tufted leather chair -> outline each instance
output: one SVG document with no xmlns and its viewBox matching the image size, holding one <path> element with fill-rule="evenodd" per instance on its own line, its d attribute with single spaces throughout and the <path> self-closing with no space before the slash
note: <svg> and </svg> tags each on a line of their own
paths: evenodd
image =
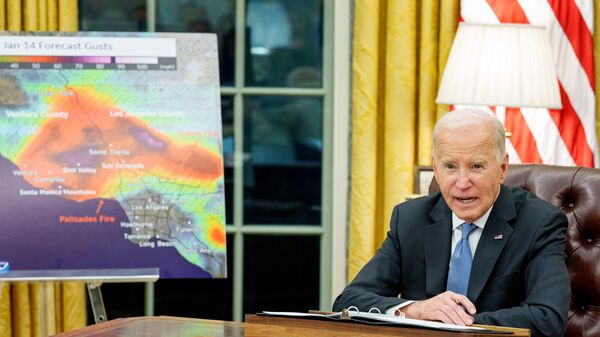
<svg viewBox="0 0 600 337">
<path fill-rule="evenodd" d="M 567 240 L 566 244 L 567 266 L 569 271 L 571 284 L 571 299 L 565 336 L 572 337 L 578 336 L 589 337 L 593 336 L 600 337 L 600 169 L 546 165 L 521 164 L 523 165 L 510 165 L 507 178 L 503 184 L 513 187 L 520 187 L 557 206 L 563 210 L 568 218 Z M 430 192 L 439 190 L 438 186 L 434 179 L 430 187 Z"/>
</svg>

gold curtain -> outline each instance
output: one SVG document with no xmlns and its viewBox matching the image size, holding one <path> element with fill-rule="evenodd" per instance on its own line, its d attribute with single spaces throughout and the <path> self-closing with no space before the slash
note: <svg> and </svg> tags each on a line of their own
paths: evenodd
<svg viewBox="0 0 600 337">
<path fill-rule="evenodd" d="M 434 102 L 440 77 L 447 58 L 458 22 L 459 1 L 426 0 L 420 1 L 392 0 L 355 0 L 355 14 L 352 73 L 352 147 L 349 245 L 348 254 L 348 276 L 351 280 L 380 245 L 386 232 L 392 208 L 412 192 L 414 165 L 431 165 L 431 130 L 438 117 L 448 107 L 438 106 Z"/>
<path fill-rule="evenodd" d="M 348 260 L 348 280 L 352 279 L 381 244 L 387 231 L 392 208 L 413 191 L 414 165 L 431 165 L 431 131 L 436 120 L 447 110 L 448 106 L 437 106 L 434 101 L 439 83 L 457 26 L 460 8 L 459 0 L 430 0 L 418 1 L 396 0 L 355 0 L 355 14 L 352 73 L 352 144 L 350 214 Z M 596 93 L 600 92 L 600 16 L 595 18 L 595 32 L 594 41 Z M 600 100 L 596 99 L 596 129 L 600 137 Z M 600 1 L 594 1 L 594 13 L 600 13 Z"/>
<path fill-rule="evenodd" d="M 34 336 L 49 335 L 82 327 L 86 325 L 85 294 L 84 284 L 80 282 L 65 282 L 63 283 L 16 283 L 12 284 L 0 283 L 0 337 L 9 337 Z M 12 31 L 74 31 L 78 30 L 77 21 L 78 15 L 77 0 L 0 0 L 0 29 Z"/>
</svg>

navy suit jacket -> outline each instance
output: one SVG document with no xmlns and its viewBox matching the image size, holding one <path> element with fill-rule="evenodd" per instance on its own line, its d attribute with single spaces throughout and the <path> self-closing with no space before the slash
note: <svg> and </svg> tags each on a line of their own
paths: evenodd
<svg viewBox="0 0 600 337">
<path fill-rule="evenodd" d="M 483 231 L 474 255 L 467 296 L 476 305 L 475 323 L 530 328 L 533 336 L 558 336 L 563 335 L 567 317 L 570 287 L 568 274 L 565 262 L 565 235 L 567 219 L 563 212 L 554 206 L 521 189 L 502 186 Z M 452 222 L 450 209 L 439 192 L 434 194 L 402 203 L 394 208 L 389 231 L 383 245 L 333 303 L 333 310 L 337 311 L 354 305 L 363 312 L 375 307 L 382 311 L 408 300 L 424 300 L 435 296 L 445 291 L 450 259 Z"/>
</svg>

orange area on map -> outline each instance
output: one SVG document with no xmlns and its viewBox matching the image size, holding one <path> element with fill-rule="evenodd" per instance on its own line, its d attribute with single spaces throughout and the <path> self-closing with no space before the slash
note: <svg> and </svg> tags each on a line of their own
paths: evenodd
<svg viewBox="0 0 600 337">
<path fill-rule="evenodd" d="M 209 232 L 210 242 L 214 244 L 219 247 L 225 247 L 226 239 L 225 232 L 222 227 L 218 226 L 214 226 L 209 229 Z"/>
<path fill-rule="evenodd" d="M 72 96 L 51 96 L 48 112 L 68 112 L 68 118 L 49 118 L 42 124 L 36 137 L 27 145 L 16 161 L 20 168 L 37 172 L 37 176 L 23 176 L 33 186 L 49 190 L 58 188 L 74 190 L 94 190 L 96 195 L 62 195 L 66 198 L 79 201 L 100 197 L 110 183 L 115 181 L 124 165 L 134 165 L 123 168 L 141 177 L 145 172 L 166 174 L 171 178 L 191 181 L 214 180 L 222 174 L 222 161 L 217 155 L 198 146 L 177 144 L 164 135 L 152 129 L 140 118 L 123 115 L 115 116 L 115 111 L 124 112 L 108 98 L 97 93 L 93 87 L 76 88 Z M 72 169 L 96 169 L 95 173 L 74 173 Z M 134 166 L 143 164 L 143 168 Z"/>
</svg>

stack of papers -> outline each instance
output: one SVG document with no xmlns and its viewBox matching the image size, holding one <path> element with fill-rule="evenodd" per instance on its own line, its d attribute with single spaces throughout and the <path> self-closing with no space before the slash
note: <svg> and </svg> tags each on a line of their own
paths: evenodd
<svg viewBox="0 0 600 337">
<path fill-rule="evenodd" d="M 327 319 L 343 321 L 360 322 L 370 324 L 378 324 L 393 325 L 422 328 L 446 331 L 459 332 L 484 333 L 491 334 L 513 334 L 509 331 L 492 330 L 480 327 L 472 326 L 464 326 L 444 323 L 406 318 L 384 314 L 344 309 L 343 311 L 331 313 L 310 313 L 288 312 L 264 311 L 258 315 L 264 315 L 288 317 L 304 318 Z"/>
</svg>

